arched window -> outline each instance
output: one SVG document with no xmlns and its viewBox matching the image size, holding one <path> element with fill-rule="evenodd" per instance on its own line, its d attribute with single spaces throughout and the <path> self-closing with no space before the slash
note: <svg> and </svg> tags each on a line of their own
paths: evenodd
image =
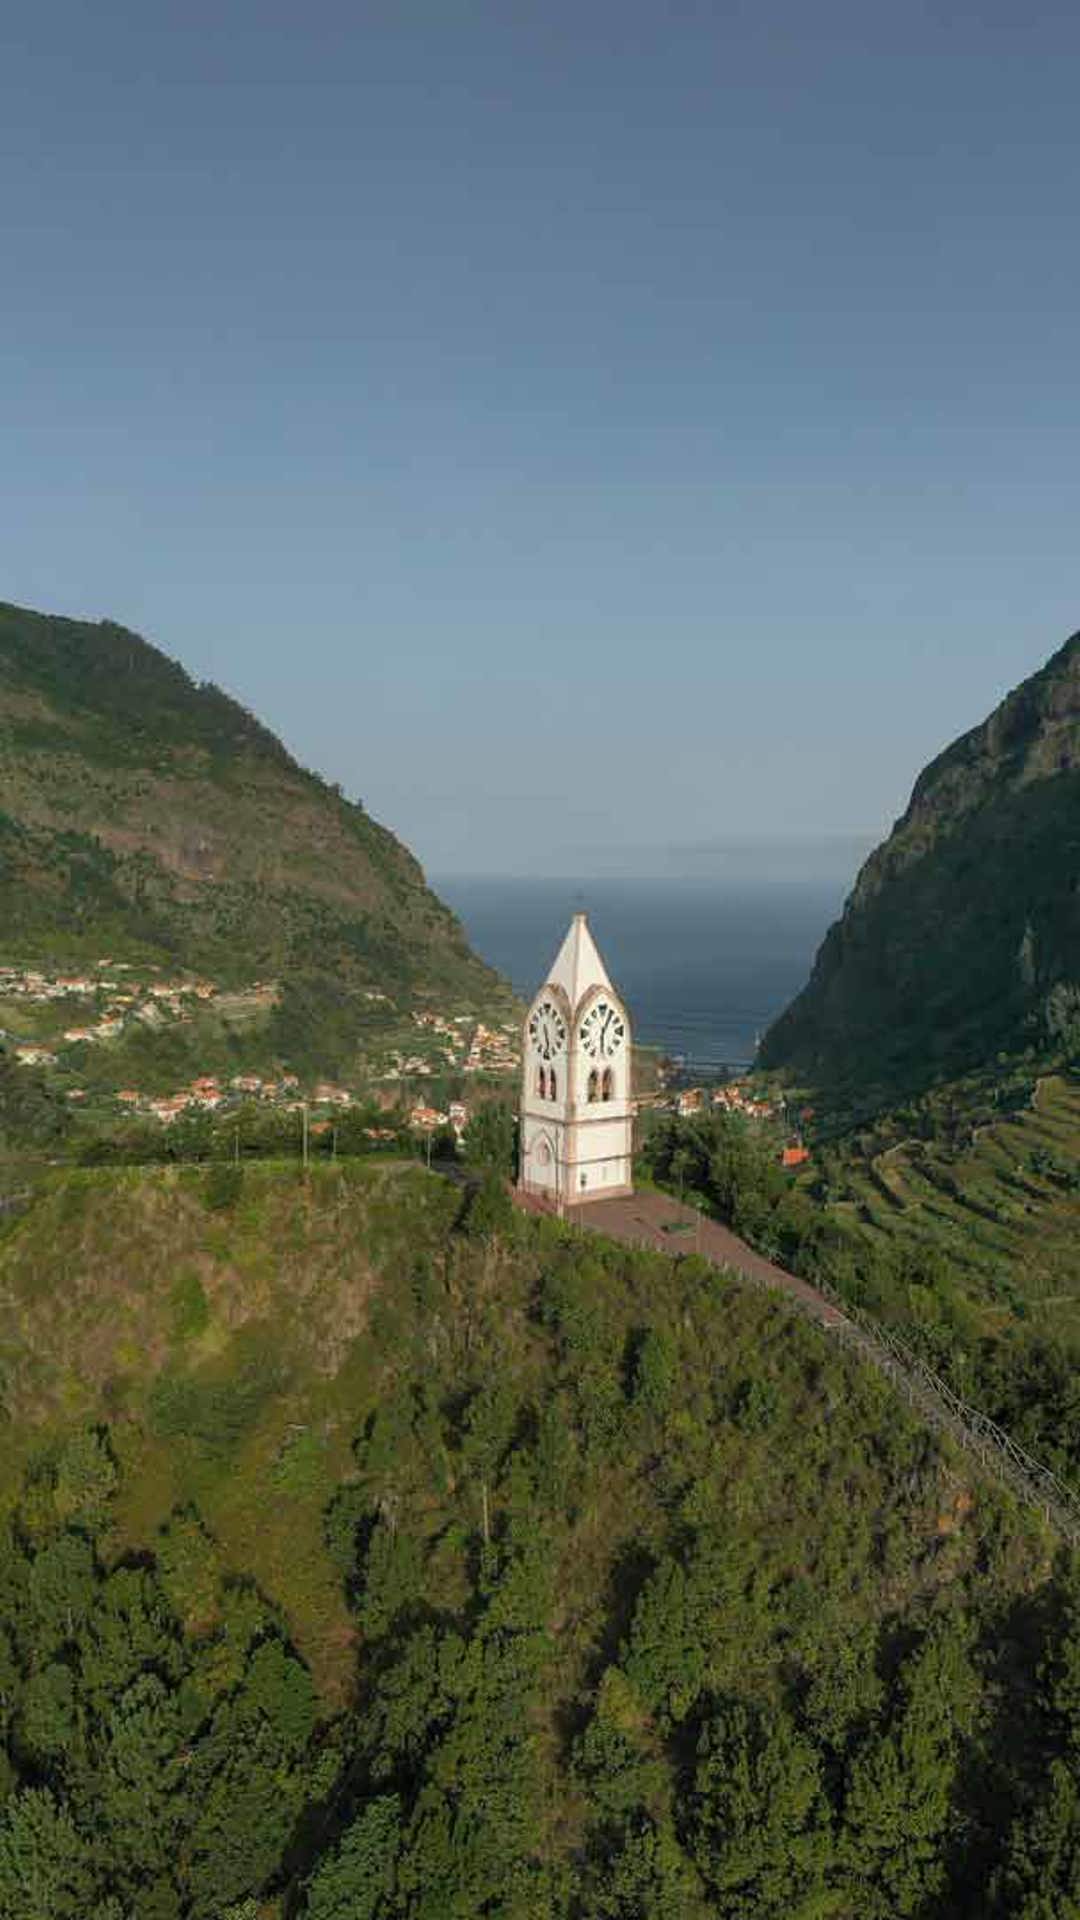
<svg viewBox="0 0 1080 1920">
<path fill-rule="evenodd" d="M 555 1070 L 553 1067 L 550 1072 L 549 1089 L 549 1096 L 551 1100 L 557 1099 L 557 1080 Z"/>
<path fill-rule="evenodd" d="M 601 1099 L 606 1102 L 612 1100 L 614 1096 L 614 1076 L 612 1068 L 606 1068 L 603 1073 Z"/>
<path fill-rule="evenodd" d="M 542 1099 L 546 1098 L 547 1090 L 547 1076 L 545 1067 L 541 1065 L 538 1071 L 537 1088 L 538 1096 Z"/>
<path fill-rule="evenodd" d="M 591 1103 L 596 1102 L 598 1098 L 598 1085 L 599 1077 L 596 1069 L 592 1069 L 588 1075 L 587 1090 L 587 1100 Z"/>
</svg>

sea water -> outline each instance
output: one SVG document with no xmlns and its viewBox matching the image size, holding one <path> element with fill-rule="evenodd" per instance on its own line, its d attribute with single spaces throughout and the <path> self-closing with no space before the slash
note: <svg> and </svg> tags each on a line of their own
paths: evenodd
<svg viewBox="0 0 1080 1920">
<path fill-rule="evenodd" d="M 541 985 L 575 911 L 584 909 L 611 977 L 630 1008 L 637 1040 L 681 1057 L 702 1074 L 750 1063 L 760 1035 L 806 983 L 819 942 L 842 907 L 848 885 L 838 880 L 573 880 L 446 876 L 432 883 L 462 921 L 472 946 L 527 999 Z"/>
</svg>

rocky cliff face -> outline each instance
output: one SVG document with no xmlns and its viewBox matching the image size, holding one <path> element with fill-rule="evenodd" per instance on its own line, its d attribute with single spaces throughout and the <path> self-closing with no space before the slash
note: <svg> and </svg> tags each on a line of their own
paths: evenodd
<svg viewBox="0 0 1080 1920">
<path fill-rule="evenodd" d="M 1080 1007 L 1080 634 L 1075 634 L 1044 668 L 1010 694 L 987 720 L 955 742 L 919 775 L 907 811 L 861 871 L 843 915 L 826 936 L 806 989 L 768 1032 L 760 1063 L 785 1070 L 825 1089 L 888 1098 L 983 1065 L 997 1055 L 1051 1039 L 1076 1023 Z"/>
<path fill-rule="evenodd" d="M 325 782 L 299 766 L 272 733 L 214 686 L 194 684 L 182 668 L 136 635 L 117 626 L 57 619 L 0 603 L 0 959 L 51 954 L 67 959 L 92 950 L 208 970 L 224 980 L 314 975 L 336 990 L 377 988 L 397 997 L 455 995 L 480 1006 L 501 990 L 494 975 L 470 952 L 457 920 L 427 887 L 417 861 L 395 837 Z"/>
</svg>

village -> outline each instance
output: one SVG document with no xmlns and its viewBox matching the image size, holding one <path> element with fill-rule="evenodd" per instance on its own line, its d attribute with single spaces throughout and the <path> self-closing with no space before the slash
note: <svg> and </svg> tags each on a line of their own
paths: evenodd
<svg viewBox="0 0 1080 1920">
<path fill-rule="evenodd" d="M 220 991 L 210 982 L 201 979 L 140 981 L 132 964 L 103 959 L 95 963 L 92 971 L 50 974 L 34 969 L 0 964 L 0 1003 L 9 999 L 48 1009 L 73 1001 L 80 1003 L 84 1018 L 67 1026 L 61 1018 L 48 1023 L 48 1039 L 15 1043 L 14 1058 L 26 1065 L 57 1066 L 62 1049 L 81 1044 L 116 1040 L 129 1022 L 137 1021 L 148 1027 L 160 1026 L 168 1020 L 189 1020 L 193 1008 L 215 1001 Z M 274 1002 L 274 988 L 257 982 L 250 993 L 268 1006 Z"/>
<path fill-rule="evenodd" d="M 185 1115 L 221 1113 L 251 1104 L 290 1112 L 308 1108 L 319 1118 L 356 1106 L 376 1106 L 423 1133 L 447 1129 L 461 1138 L 470 1108 L 464 1098 L 446 1098 L 446 1089 L 462 1081 L 491 1086 L 514 1077 L 519 1069 L 520 1039 L 516 1023 L 488 1024 L 473 1013 L 428 1008 L 399 1010 L 387 994 L 372 988 L 360 995 L 382 1019 L 366 1047 L 353 1085 L 321 1078 L 303 1088 L 298 1073 L 242 1071 L 227 1076 L 207 1070 L 168 1090 L 130 1084 L 102 1087 L 100 1072 L 93 1086 L 61 1084 L 79 1078 L 90 1048 L 107 1051 L 129 1034 L 195 1024 L 215 1015 L 223 1022 L 246 1025 L 271 1012 L 280 998 L 276 982 L 257 981 L 238 990 L 198 977 L 166 977 L 160 968 L 102 958 L 88 968 L 51 971 L 14 964 L 0 964 L 0 1041 L 18 1064 L 54 1074 L 72 1106 L 106 1108 L 169 1126 Z M 422 1098 L 417 1083 L 427 1082 L 442 1099 Z"/>
<path fill-rule="evenodd" d="M 671 1088 L 664 1086 L 665 1075 L 662 1067 L 660 1073 L 661 1087 L 656 1093 L 641 1095 L 635 1103 L 635 1112 L 666 1112 L 682 1117 L 688 1117 L 712 1110 L 740 1116 L 754 1123 L 788 1126 L 789 1117 L 784 1101 L 776 1095 L 767 1096 L 755 1089 L 752 1082 L 739 1077 L 716 1084 Z M 794 1171 L 807 1163 L 811 1155 L 797 1130 L 780 1150 L 780 1162 L 786 1169 Z"/>
<path fill-rule="evenodd" d="M 388 994 L 372 988 L 361 991 L 377 1019 L 353 1080 L 319 1078 L 304 1084 L 295 1071 L 196 1072 L 181 1086 L 103 1085 L 100 1071 L 90 1087 L 79 1082 L 91 1048 L 106 1055 L 126 1034 L 193 1027 L 193 1046 L 208 1017 L 243 1026 L 270 1014 L 280 998 L 276 982 L 259 980 L 237 989 L 196 976 L 168 976 L 158 967 L 114 960 L 106 955 L 85 968 L 56 970 L 0 963 L 0 1039 L 16 1062 L 54 1075 L 71 1107 L 152 1121 L 165 1127 L 198 1114 L 222 1116 L 246 1107 L 309 1115 L 313 1130 L 320 1131 L 344 1110 L 375 1107 L 394 1125 L 366 1128 L 373 1141 L 389 1141 L 402 1126 L 429 1139 L 442 1132 L 460 1141 L 474 1105 L 515 1086 L 521 1058 L 519 1026 L 511 1020 L 489 1025 L 474 1013 L 426 1007 L 399 1010 Z M 667 1112 L 683 1117 L 715 1109 L 764 1124 L 782 1118 L 781 1102 L 761 1095 L 742 1077 L 708 1085 L 674 1085 L 669 1063 L 653 1059 L 633 1102 L 634 1113 Z M 796 1169 L 809 1157 L 800 1139 L 783 1148 L 783 1164 Z"/>
</svg>

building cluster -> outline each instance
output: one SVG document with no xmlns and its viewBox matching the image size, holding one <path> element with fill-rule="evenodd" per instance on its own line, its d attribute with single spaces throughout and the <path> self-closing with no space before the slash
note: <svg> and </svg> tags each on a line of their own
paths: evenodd
<svg viewBox="0 0 1080 1920">
<path fill-rule="evenodd" d="M 313 1132 L 322 1131 L 332 1123 L 325 1110 L 344 1110 L 361 1103 L 356 1093 L 329 1081 L 317 1082 L 307 1099 L 302 1096 L 298 1076 L 287 1072 L 274 1080 L 251 1074 L 239 1074 L 224 1082 L 214 1075 L 202 1075 L 170 1095 L 151 1095 L 132 1088 L 121 1089 L 115 1096 L 121 1107 L 130 1113 L 169 1125 L 187 1114 L 234 1110 L 253 1101 L 294 1114 L 306 1106 L 323 1115 L 313 1125 Z M 415 1132 L 430 1133 L 449 1128 L 460 1141 L 470 1115 L 466 1103 L 453 1100 L 442 1110 L 419 1101 L 406 1111 L 407 1122 Z M 364 1133 L 374 1140 L 389 1141 L 398 1137 L 395 1126 L 365 1127 Z M 400 1123 L 402 1112 L 383 1100 L 388 1119 L 396 1113 Z M 67 1096 L 74 1101 L 86 1098 L 85 1089 L 75 1089 Z"/>
<path fill-rule="evenodd" d="M 784 1104 L 780 1099 L 769 1100 L 753 1093 L 745 1082 L 735 1081 L 720 1086 L 687 1088 L 676 1092 L 642 1096 L 637 1103 L 636 1110 L 667 1111 L 685 1118 L 711 1109 L 740 1115 L 757 1122 L 776 1122 L 786 1119 Z M 810 1162 L 811 1154 L 797 1131 L 779 1151 L 780 1164 L 788 1171 L 795 1171 Z"/>
<path fill-rule="evenodd" d="M 33 1044 L 19 1044 L 14 1049 L 14 1058 L 18 1063 L 29 1066 L 57 1065 L 58 1056 L 44 1046 Z"/>
<path fill-rule="evenodd" d="M 463 1067 L 464 1071 L 470 1073 L 486 1072 L 499 1074 L 514 1071 L 521 1061 L 518 1028 L 509 1022 L 493 1029 L 479 1022 L 475 1029 Z"/>
<path fill-rule="evenodd" d="M 735 1081 L 710 1089 L 710 1104 L 715 1108 L 743 1115 L 752 1119 L 765 1121 L 780 1118 L 781 1107 L 779 1102 L 761 1098 L 749 1091 L 745 1083 Z"/>
<path fill-rule="evenodd" d="M 130 1088 L 119 1090 L 115 1098 L 127 1111 L 155 1119 L 167 1125 L 186 1114 L 194 1112 L 214 1112 L 224 1107 L 234 1107 L 255 1100 L 290 1110 L 300 1107 L 298 1076 L 286 1072 L 276 1080 L 264 1079 L 257 1075 L 241 1074 L 224 1083 L 214 1075 L 201 1075 L 175 1093 L 165 1096 L 152 1095 Z M 71 1099 L 86 1097 L 78 1088 L 69 1095 Z"/>
<path fill-rule="evenodd" d="M 155 1027 L 170 1021 L 188 1021 L 194 1011 L 221 998 L 222 990 L 212 982 L 200 979 L 141 979 L 132 965 L 105 957 L 86 971 L 53 974 L 30 968 L 0 966 L 0 999 L 22 999 L 37 1006 L 74 1001 L 92 1005 L 92 1015 L 61 1029 L 48 1044 L 25 1042 L 14 1047 L 14 1058 L 26 1065 L 56 1065 L 60 1047 L 107 1042 L 118 1038 L 132 1021 Z M 243 990 L 241 998 L 250 1003 L 268 1005 L 276 998 L 276 985 L 260 981 Z M 157 973 L 157 968 L 147 967 L 145 973 Z"/>
<path fill-rule="evenodd" d="M 382 1078 L 386 1081 L 431 1077 L 449 1072 L 507 1074 L 516 1072 L 520 1058 L 519 1030 L 513 1022 L 490 1028 L 470 1014 L 448 1015 L 432 1011 L 414 1011 L 411 1018 L 418 1031 L 418 1040 L 427 1043 L 424 1051 L 393 1049 L 386 1056 Z"/>
<path fill-rule="evenodd" d="M 637 1110 L 667 1111 L 685 1117 L 713 1109 L 738 1114 L 757 1121 L 773 1121 L 782 1117 L 782 1103 L 763 1098 L 751 1092 L 744 1082 L 735 1081 L 718 1086 L 685 1088 L 675 1091 L 641 1095 L 637 1102 Z"/>
<path fill-rule="evenodd" d="M 459 1101 L 451 1101 L 444 1112 L 423 1103 L 414 1104 L 409 1113 L 409 1123 L 414 1131 L 429 1134 L 449 1128 L 459 1142 L 468 1123 L 469 1113 L 467 1105 Z"/>
<path fill-rule="evenodd" d="M 8 1033 L 11 1055 L 21 1066 L 70 1069 L 79 1058 L 68 1050 L 117 1040 L 137 1022 L 153 1028 L 190 1020 L 202 1008 L 218 1002 L 222 1012 L 233 1011 L 241 1000 L 248 1006 L 273 1004 L 278 987 L 264 981 L 234 992 L 206 980 L 170 977 L 154 966 L 137 966 L 105 957 L 82 970 L 51 971 L 10 965 L 0 966 L 0 999 L 56 1008 L 35 1021 L 36 1033 Z M 387 1125 L 370 1130 L 373 1138 L 393 1139 L 404 1119 L 417 1132 L 432 1134 L 446 1128 L 460 1138 L 468 1121 L 468 1107 L 460 1100 L 439 1104 L 421 1098 L 410 1107 L 408 1080 L 466 1074 L 499 1076 L 515 1072 L 521 1052 L 517 1024 L 487 1025 L 471 1013 L 422 1008 L 400 1016 L 402 1033 L 414 1036 L 368 1061 L 380 1085 L 374 1090 L 375 1103 L 387 1109 Z M 233 1110 L 248 1101 L 289 1111 L 303 1105 L 297 1076 L 287 1073 L 274 1078 L 243 1071 L 226 1080 L 206 1072 L 164 1095 L 128 1085 L 110 1096 L 124 1112 L 170 1125 L 185 1115 Z M 322 1120 L 354 1106 L 364 1097 L 349 1087 L 325 1079 L 312 1088 L 307 1102 Z M 386 992 L 365 988 L 362 998 L 390 1012 L 395 1004 Z M 92 1097 L 87 1087 L 69 1087 L 65 1097 L 75 1105 Z"/>
</svg>

